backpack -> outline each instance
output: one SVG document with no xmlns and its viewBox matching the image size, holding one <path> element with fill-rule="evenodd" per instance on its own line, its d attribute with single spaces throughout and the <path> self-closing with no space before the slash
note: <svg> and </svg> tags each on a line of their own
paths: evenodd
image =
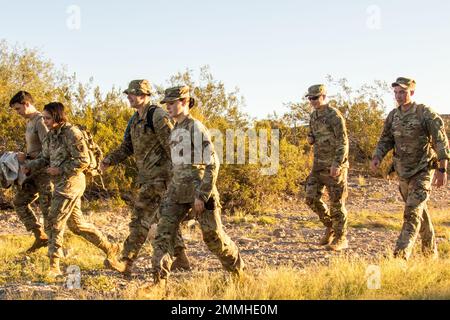
<svg viewBox="0 0 450 320">
<path fill-rule="evenodd" d="M 156 110 L 157 106 L 151 106 L 147 114 L 145 129 L 143 130 L 145 130 L 148 128 L 150 128 L 153 133 L 155 134 L 155 130 L 153 121 L 153 117 Z"/>
<path fill-rule="evenodd" d="M 90 162 L 89 166 L 85 169 L 84 173 L 92 177 L 100 175 L 100 165 L 103 158 L 103 153 L 101 149 L 98 145 L 94 140 L 92 134 L 87 130 L 85 126 L 79 125 L 74 125 L 81 131 L 84 140 L 88 149 L 88 151 Z"/>
<path fill-rule="evenodd" d="M 146 122 L 144 129 L 146 133 L 147 129 L 149 127 L 154 134 L 156 133 L 155 130 L 153 121 L 153 117 L 155 112 L 158 107 L 153 105 L 154 106 L 151 106 L 147 113 Z M 124 136 L 124 140 L 130 133 L 131 129 L 131 125 L 135 118 L 138 117 L 138 113 L 136 112 L 129 121 L 127 125 Z"/>
</svg>

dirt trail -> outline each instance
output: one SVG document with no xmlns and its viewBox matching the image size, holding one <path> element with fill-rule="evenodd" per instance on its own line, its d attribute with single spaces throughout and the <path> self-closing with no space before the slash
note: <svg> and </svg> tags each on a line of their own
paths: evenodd
<svg viewBox="0 0 450 320">
<path fill-rule="evenodd" d="M 244 259 L 249 269 L 256 271 L 267 266 L 280 266 L 285 265 L 300 268 L 314 264 L 326 264 L 332 257 L 341 256 L 363 257 L 373 261 L 394 247 L 399 231 L 390 229 L 385 226 L 367 220 L 360 224 L 355 225 L 352 221 L 361 219 L 356 216 L 362 211 L 373 215 L 382 214 L 393 214 L 401 222 L 403 206 L 398 190 L 398 182 L 375 179 L 364 179 L 352 178 L 349 182 L 349 198 L 348 202 L 349 220 L 352 226 L 349 230 L 349 249 L 341 253 L 330 252 L 317 244 L 322 235 L 323 230 L 318 219 L 302 202 L 293 199 L 268 216 L 272 219 L 272 223 L 264 224 L 255 217 L 253 221 L 236 223 L 232 217 L 223 217 L 224 228 L 230 236 L 239 245 Z M 200 230 L 197 224 L 192 221 L 183 227 L 183 234 L 193 269 L 190 274 L 221 270 L 220 264 L 202 243 Z M 124 241 L 128 231 L 128 209 L 122 209 L 114 212 L 87 213 L 90 218 L 102 231 L 111 236 L 111 240 Z M 150 282 L 150 244 L 148 241 L 136 264 L 134 283 L 141 284 Z M 0 235 L 11 234 L 26 234 L 26 231 L 14 213 L 2 211 L 0 215 Z M 430 209 L 448 210 L 448 221 L 444 224 L 450 228 L 450 187 L 434 190 L 429 204 Z M 108 270 L 89 271 L 90 276 L 99 274 L 117 277 L 117 287 L 128 285 L 129 281 Z M 22 285 L 18 286 L 0 287 L 0 299 L 10 296 L 17 291 L 25 290 Z M 47 295 L 56 294 L 51 286 L 42 287 L 43 284 L 37 284 L 38 288 Z M 174 278 L 183 277 L 186 273 L 174 273 Z M 438 242 L 447 241 L 443 238 L 438 238 Z M 36 288 L 34 283 L 30 288 Z"/>
</svg>

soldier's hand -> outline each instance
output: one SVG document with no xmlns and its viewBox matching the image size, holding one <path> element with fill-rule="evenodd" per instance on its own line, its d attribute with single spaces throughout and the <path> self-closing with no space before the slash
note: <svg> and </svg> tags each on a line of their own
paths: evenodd
<svg viewBox="0 0 450 320">
<path fill-rule="evenodd" d="M 205 208 L 205 202 L 203 200 L 196 198 L 194 204 L 194 211 L 196 216 L 198 216 L 204 212 Z"/>
<path fill-rule="evenodd" d="M 26 160 L 26 154 L 22 152 L 18 152 L 17 155 L 17 159 L 20 164 L 24 163 Z"/>
<path fill-rule="evenodd" d="M 371 170 L 375 173 L 378 169 L 379 167 L 381 162 L 380 161 L 376 156 L 371 162 L 371 166 L 370 164 Z"/>
<path fill-rule="evenodd" d="M 438 188 L 439 188 L 443 186 L 446 186 L 448 182 L 448 178 L 447 173 L 443 173 L 438 171 L 436 171 L 434 175 L 433 181 L 432 185 Z"/>
<path fill-rule="evenodd" d="M 31 171 L 30 169 L 24 166 L 21 166 L 20 170 L 24 175 L 28 175 Z"/>
<path fill-rule="evenodd" d="M 340 176 L 341 172 L 341 169 L 336 167 L 332 166 L 330 170 L 330 175 L 332 178 L 336 178 Z"/>
<path fill-rule="evenodd" d="M 50 167 L 51 168 L 47 168 L 46 172 L 50 175 L 52 176 L 56 176 L 61 175 L 62 172 L 60 168 Z"/>
</svg>

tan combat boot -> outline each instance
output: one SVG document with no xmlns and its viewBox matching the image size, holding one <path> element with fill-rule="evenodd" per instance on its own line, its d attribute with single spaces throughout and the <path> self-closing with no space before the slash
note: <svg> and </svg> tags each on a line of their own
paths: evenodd
<svg viewBox="0 0 450 320">
<path fill-rule="evenodd" d="M 338 237 L 335 237 L 333 241 L 327 247 L 328 250 L 335 251 L 340 251 L 346 249 L 348 249 L 349 245 L 348 246 L 348 241 L 346 237 L 347 236 L 342 236 Z"/>
<path fill-rule="evenodd" d="M 55 278 L 62 277 L 63 275 L 62 271 L 61 273 L 59 262 L 60 264 L 60 259 L 58 258 L 51 258 L 50 261 L 50 266 L 48 274 L 49 277 L 52 278 L 57 279 Z"/>
<path fill-rule="evenodd" d="M 47 236 L 43 230 L 44 229 L 40 228 L 33 231 L 35 238 L 35 240 L 31 247 L 28 249 L 27 249 L 26 253 L 32 253 L 43 247 L 46 247 L 48 244 L 48 240 Z"/>
<path fill-rule="evenodd" d="M 109 244 L 106 253 L 107 257 L 104 261 L 104 265 L 105 267 L 119 272 L 127 275 L 131 275 L 131 273 L 133 262 L 131 259 L 125 258 L 119 258 L 122 248 L 120 244 Z"/>
<path fill-rule="evenodd" d="M 327 227 L 324 234 L 319 243 L 320 246 L 330 245 L 334 238 L 334 231 L 331 227 Z"/>
<path fill-rule="evenodd" d="M 133 272 L 133 267 L 134 261 L 130 259 L 125 259 L 125 269 L 123 273 L 126 277 L 131 277 Z"/>
<path fill-rule="evenodd" d="M 124 272 L 126 267 L 125 263 L 126 262 L 121 259 L 111 258 L 108 259 L 108 258 L 104 260 L 104 265 L 106 268 L 114 270 L 119 272 L 122 273 Z"/>
<path fill-rule="evenodd" d="M 235 283 L 239 283 L 243 281 L 245 272 L 247 268 L 242 258 L 240 253 L 239 253 L 237 258 L 236 263 L 233 268 L 230 272 L 230 277 L 231 281 Z"/>
<path fill-rule="evenodd" d="M 109 244 L 105 252 L 107 257 L 105 258 L 108 259 L 116 259 L 120 253 L 121 251 L 121 245 L 119 244 Z"/>
<path fill-rule="evenodd" d="M 167 280 L 166 278 L 162 278 L 158 275 L 154 274 L 153 277 L 153 284 L 155 287 L 162 288 L 166 288 L 167 284 Z"/>
<path fill-rule="evenodd" d="M 132 276 L 133 262 L 131 259 L 125 258 L 118 259 L 116 258 L 106 258 L 104 262 L 104 266 L 107 268 L 114 270 L 121 273 L 126 276 Z"/>
<path fill-rule="evenodd" d="M 422 252 L 424 256 L 425 257 L 431 260 L 435 260 L 439 259 L 439 254 L 436 245 L 430 248 L 426 246 L 422 245 Z"/>
<path fill-rule="evenodd" d="M 244 277 L 244 269 L 242 268 L 240 268 L 235 270 L 230 273 L 231 279 L 232 282 L 237 283 L 241 283 L 243 281 Z"/>
<path fill-rule="evenodd" d="M 191 270 L 190 263 L 188 258 L 184 249 L 180 251 L 176 257 L 176 258 L 172 264 L 171 269 L 171 271 L 179 270 L 180 271 L 187 271 Z"/>
</svg>

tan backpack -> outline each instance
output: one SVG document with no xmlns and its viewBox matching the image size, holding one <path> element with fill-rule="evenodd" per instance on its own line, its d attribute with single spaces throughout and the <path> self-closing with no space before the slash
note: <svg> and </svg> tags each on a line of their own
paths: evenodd
<svg viewBox="0 0 450 320">
<path fill-rule="evenodd" d="M 88 148 L 89 157 L 90 159 L 90 163 L 87 169 L 85 169 L 84 173 L 93 177 L 97 176 L 101 174 L 100 167 L 101 162 L 103 158 L 103 153 L 101 149 L 98 144 L 94 140 L 92 134 L 87 130 L 85 126 L 79 125 L 75 126 L 80 130 L 83 135 L 84 140 Z"/>
</svg>

